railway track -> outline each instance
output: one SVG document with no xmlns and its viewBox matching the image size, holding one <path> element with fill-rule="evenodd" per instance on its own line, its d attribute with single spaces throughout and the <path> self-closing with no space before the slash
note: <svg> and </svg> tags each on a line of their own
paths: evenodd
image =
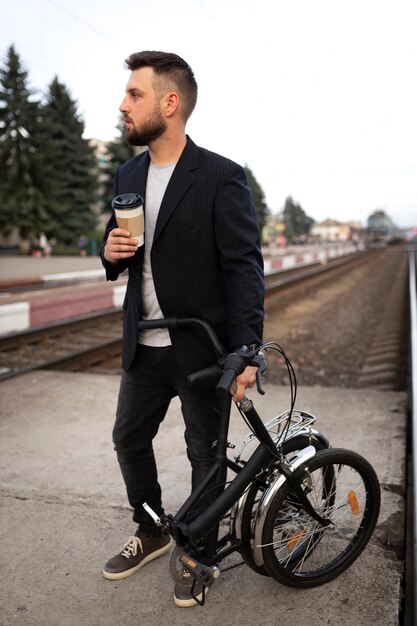
<svg viewBox="0 0 417 626">
<path fill-rule="evenodd" d="M 265 324 L 265 339 L 276 338 L 288 353 L 301 384 L 340 387 L 373 387 L 398 390 L 406 388 L 408 340 L 409 332 L 407 285 L 407 252 L 405 246 L 396 246 L 385 250 L 376 251 L 361 264 L 341 267 L 330 274 L 315 277 L 304 284 L 276 294 L 269 299 Z M 279 376 L 277 368 L 271 368 L 275 376 Z M 279 380 L 285 384 L 284 372 Z"/>
<path fill-rule="evenodd" d="M 57 323 L 0 338 L 0 381 L 34 369 L 48 369 L 104 373 L 120 373 L 122 311 L 112 309 L 63 323 Z M 303 308 L 302 302 L 306 302 L 307 311 L 318 307 L 310 305 L 312 297 L 316 302 L 323 299 L 322 294 L 329 290 L 331 285 L 339 285 L 367 267 L 379 267 L 386 256 L 386 250 L 360 253 L 320 265 L 269 275 L 266 279 L 266 328 L 268 332 L 278 330 L 275 334 L 268 337 L 282 339 L 282 316 L 297 302 L 299 310 Z M 384 359 L 391 363 L 397 353 L 399 335 L 387 328 L 388 320 L 394 321 L 394 304 L 387 305 L 384 326 L 380 327 L 368 359 L 363 358 L 362 377 L 357 385 L 381 384 Z M 294 324 L 303 330 L 305 323 L 299 311 L 294 316 Z M 297 370 L 303 370 L 303 361 L 294 350 Z M 391 376 L 390 380 L 382 380 L 385 385 L 398 385 L 396 376 Z M 291 350 L 297 344 L 291 334 L 283 342 L 289 341 Z M 392 301 L 399 303 L 398 287 L 397 292 L 393 293 Z M 322 368 L 323 364 L 313 359 L 314 367 Z M 306 330 L 301 343 L 306 341 Z M 390 332 L 390 343 L 385 343 Z"/>
<path fill-rule="evenodd" d="M 73 321 L 59 322 L 35 329 L 9 335 L 0 339 L 0 381 L 35 369 L 67 369 L 78 372 L 81 366 L 84 372 L 86 363 L 97 364 L 103 360 L 105 355 L 112 351 L 120 352 L 122 320 L 123 314 L 118 308 L 79 317 Z"/>
</svg>

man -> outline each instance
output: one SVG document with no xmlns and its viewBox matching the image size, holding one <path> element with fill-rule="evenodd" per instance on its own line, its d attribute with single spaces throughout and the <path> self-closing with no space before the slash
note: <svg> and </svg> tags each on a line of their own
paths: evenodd
<svg viewBox="0 0 417 626">
<path fill-rule="evenodd" d="M 101 254 L 108 280 L 115 280 L 128 266 L 129 278 L 124 305 L 123 370 L 113 437 L 116 452 L 138 529 L 117 555 L 106 564 L 102 574 L 109 579 L 125 578 L 168 550 L 171 540 L 162 534 L 142 506 L 145 501 L 159 516 L 163 511 L 152 442 L 174 395 L 180 397 L 185 425 L 186 452 L 192 467 L 192 487 L 200 482 L 213 461 L 213 443 L 217 438 L 220 404 L 213 392 L 188 386 L 186 375 L 214 363 L 214 356 L 199 329 L 171 331 L 155 330 L 138 333 L 137 320 L 168 317 L 201 317 L 211 324 L 224 346 L 230 349 L 261 342 L 263 321 L 263 272 L 255 207 L 243 168 L 229 160 L 196 146 L 185 133 L 185 127 L 197 101 L 197 85 L 192 70 L 184 60 L 174 54 L 159 52 L 133 53 L 125 62 L 131 72 L 120 109 L 124 116 L 128 143 L 138 146 L 148 146 L 148 150 L 129 160 L 116 173 L 114 194 L 137 193 L 145 199 L 145 244 L 139 247 L 128 231 L 118 228 L 114 216 L 108 222 Z M 248 367 L 236 380 L 237 387 L 232 400 L 239 402 L 246 387 L 254 386 L 256 369 Z M 191 581 L 184 580 L 175 587 L 174 599 L 178 606 L 192 606 Z"/>
</svg>

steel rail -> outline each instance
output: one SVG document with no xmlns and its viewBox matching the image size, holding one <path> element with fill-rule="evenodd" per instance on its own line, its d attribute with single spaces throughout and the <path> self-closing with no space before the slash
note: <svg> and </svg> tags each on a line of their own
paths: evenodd
<svg viewBox="0 0 417 626">
<path fill-rule="evenodd" d="M 38 353 L 37 346 L 44 341 L 54 337 L 61 341 L 63 337 L 74 332 L 81 325 L 88 325 L 92 330 L 92 343 L 88 346 L 79 346 L 75 338 L 72 351 L 64 354 L 52 355 L 41 355 L 39 359 L 27 364 L 7 367 L 0 367 L 0 381 L 35 370 L 44 369 L 63 363 L 72 362 L 78 358 L 83 358 L 93 354 L 97 350 L 113 346 L 122 341 L 121 322 L 120 320 L 120 334 L 103 340 L 96 340 L 95 331 L 98 327 L 99 322 L 109 320 L 121 318 L 121 307 L 108 309 L 87 314 L 74 318 L 52 322 L 38 327 L 25 330 L 0 337 L 0 354 L 10 352 L 17 351 L 22 344 Z M 98 323 L 94 326 L 94 322 Z"/>
<path fill-rule="evenodd" d="M 417 296 L 416 273 L 416 247 L 410 247 L 409 252 L 409 285 L 411 334 L 410 338 L 411 346 L 411 427 L 411 460 L 412 466 L 411 470 L 412 524 L 412 539 L 413 549 L 411 555 L 412 564 L 410 564 L 412 569 L 411 576 L 411 584 L 407 592 L 411 594 L 413 607 L 412 608 L 414 618 L 411 623 L 417 624 L 417 600 L 415 592 L 417 581 Z"/>
</svg>

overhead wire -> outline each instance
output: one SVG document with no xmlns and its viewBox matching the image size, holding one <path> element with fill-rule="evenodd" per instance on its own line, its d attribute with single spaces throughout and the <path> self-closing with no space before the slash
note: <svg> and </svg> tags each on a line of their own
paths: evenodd
<svg viewBox="0 0 417 626">
<path fill-rule="evenodd" d="M 83 19 L 82 19 L 70 11 L 66 8 L 57 3 L 53 0 L 45 0 L 43 1 L 69 17 L 78 23 L 91 30 L 100 36 L 108 40 L 117 45 L 120 44 L 115 39 L 95 26 Z"/>
</svg>

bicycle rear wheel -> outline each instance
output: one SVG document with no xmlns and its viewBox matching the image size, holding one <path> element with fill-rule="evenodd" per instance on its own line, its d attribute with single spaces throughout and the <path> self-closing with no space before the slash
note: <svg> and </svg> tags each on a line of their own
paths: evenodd
<svg viewBox="0 0 417 626">
<path fill-rule="evenodd" d="M 330 581 L 348 568 L 358 557 L 369 541 L 377 521 L 380 507 L 380 491 L 378 479 L 372 467 L 363 457 L 351 451 L 340 449 L 321 450 L 301 468 L 295 474 L 310 502 L 320 515 L 331 521 L 331 526 L 324 527 L 306 512 L 287 482 L 277 493 L 266 516 L 262 538 L 262 551 L 265 568 L 271 577 L 288 586 L 304 588 L 316 586 Z"/>
<path fill-rule="evenodd" d="M 246 564 L 253 570 L 259 574 L 266 576 L 270 575 L 264 566 L 255 564 L 252 547 L 250 541 L 253 537 L 253 525 L 259 501 L 263 494 L 265 489 L 262 477 L 258 480 L 253 482 L 249 488 L 242 514 L 241 537 L 245 542 L 240 549 L 241 554 Z M 289 456 L 313 444 L 317 451 L 324 449 L 325 445 L 318 439 L 313 438 L 306 435 L 299 435 L 283 442 L 282 447 L 282 451 L 284 455 Z"/>
</svg>

